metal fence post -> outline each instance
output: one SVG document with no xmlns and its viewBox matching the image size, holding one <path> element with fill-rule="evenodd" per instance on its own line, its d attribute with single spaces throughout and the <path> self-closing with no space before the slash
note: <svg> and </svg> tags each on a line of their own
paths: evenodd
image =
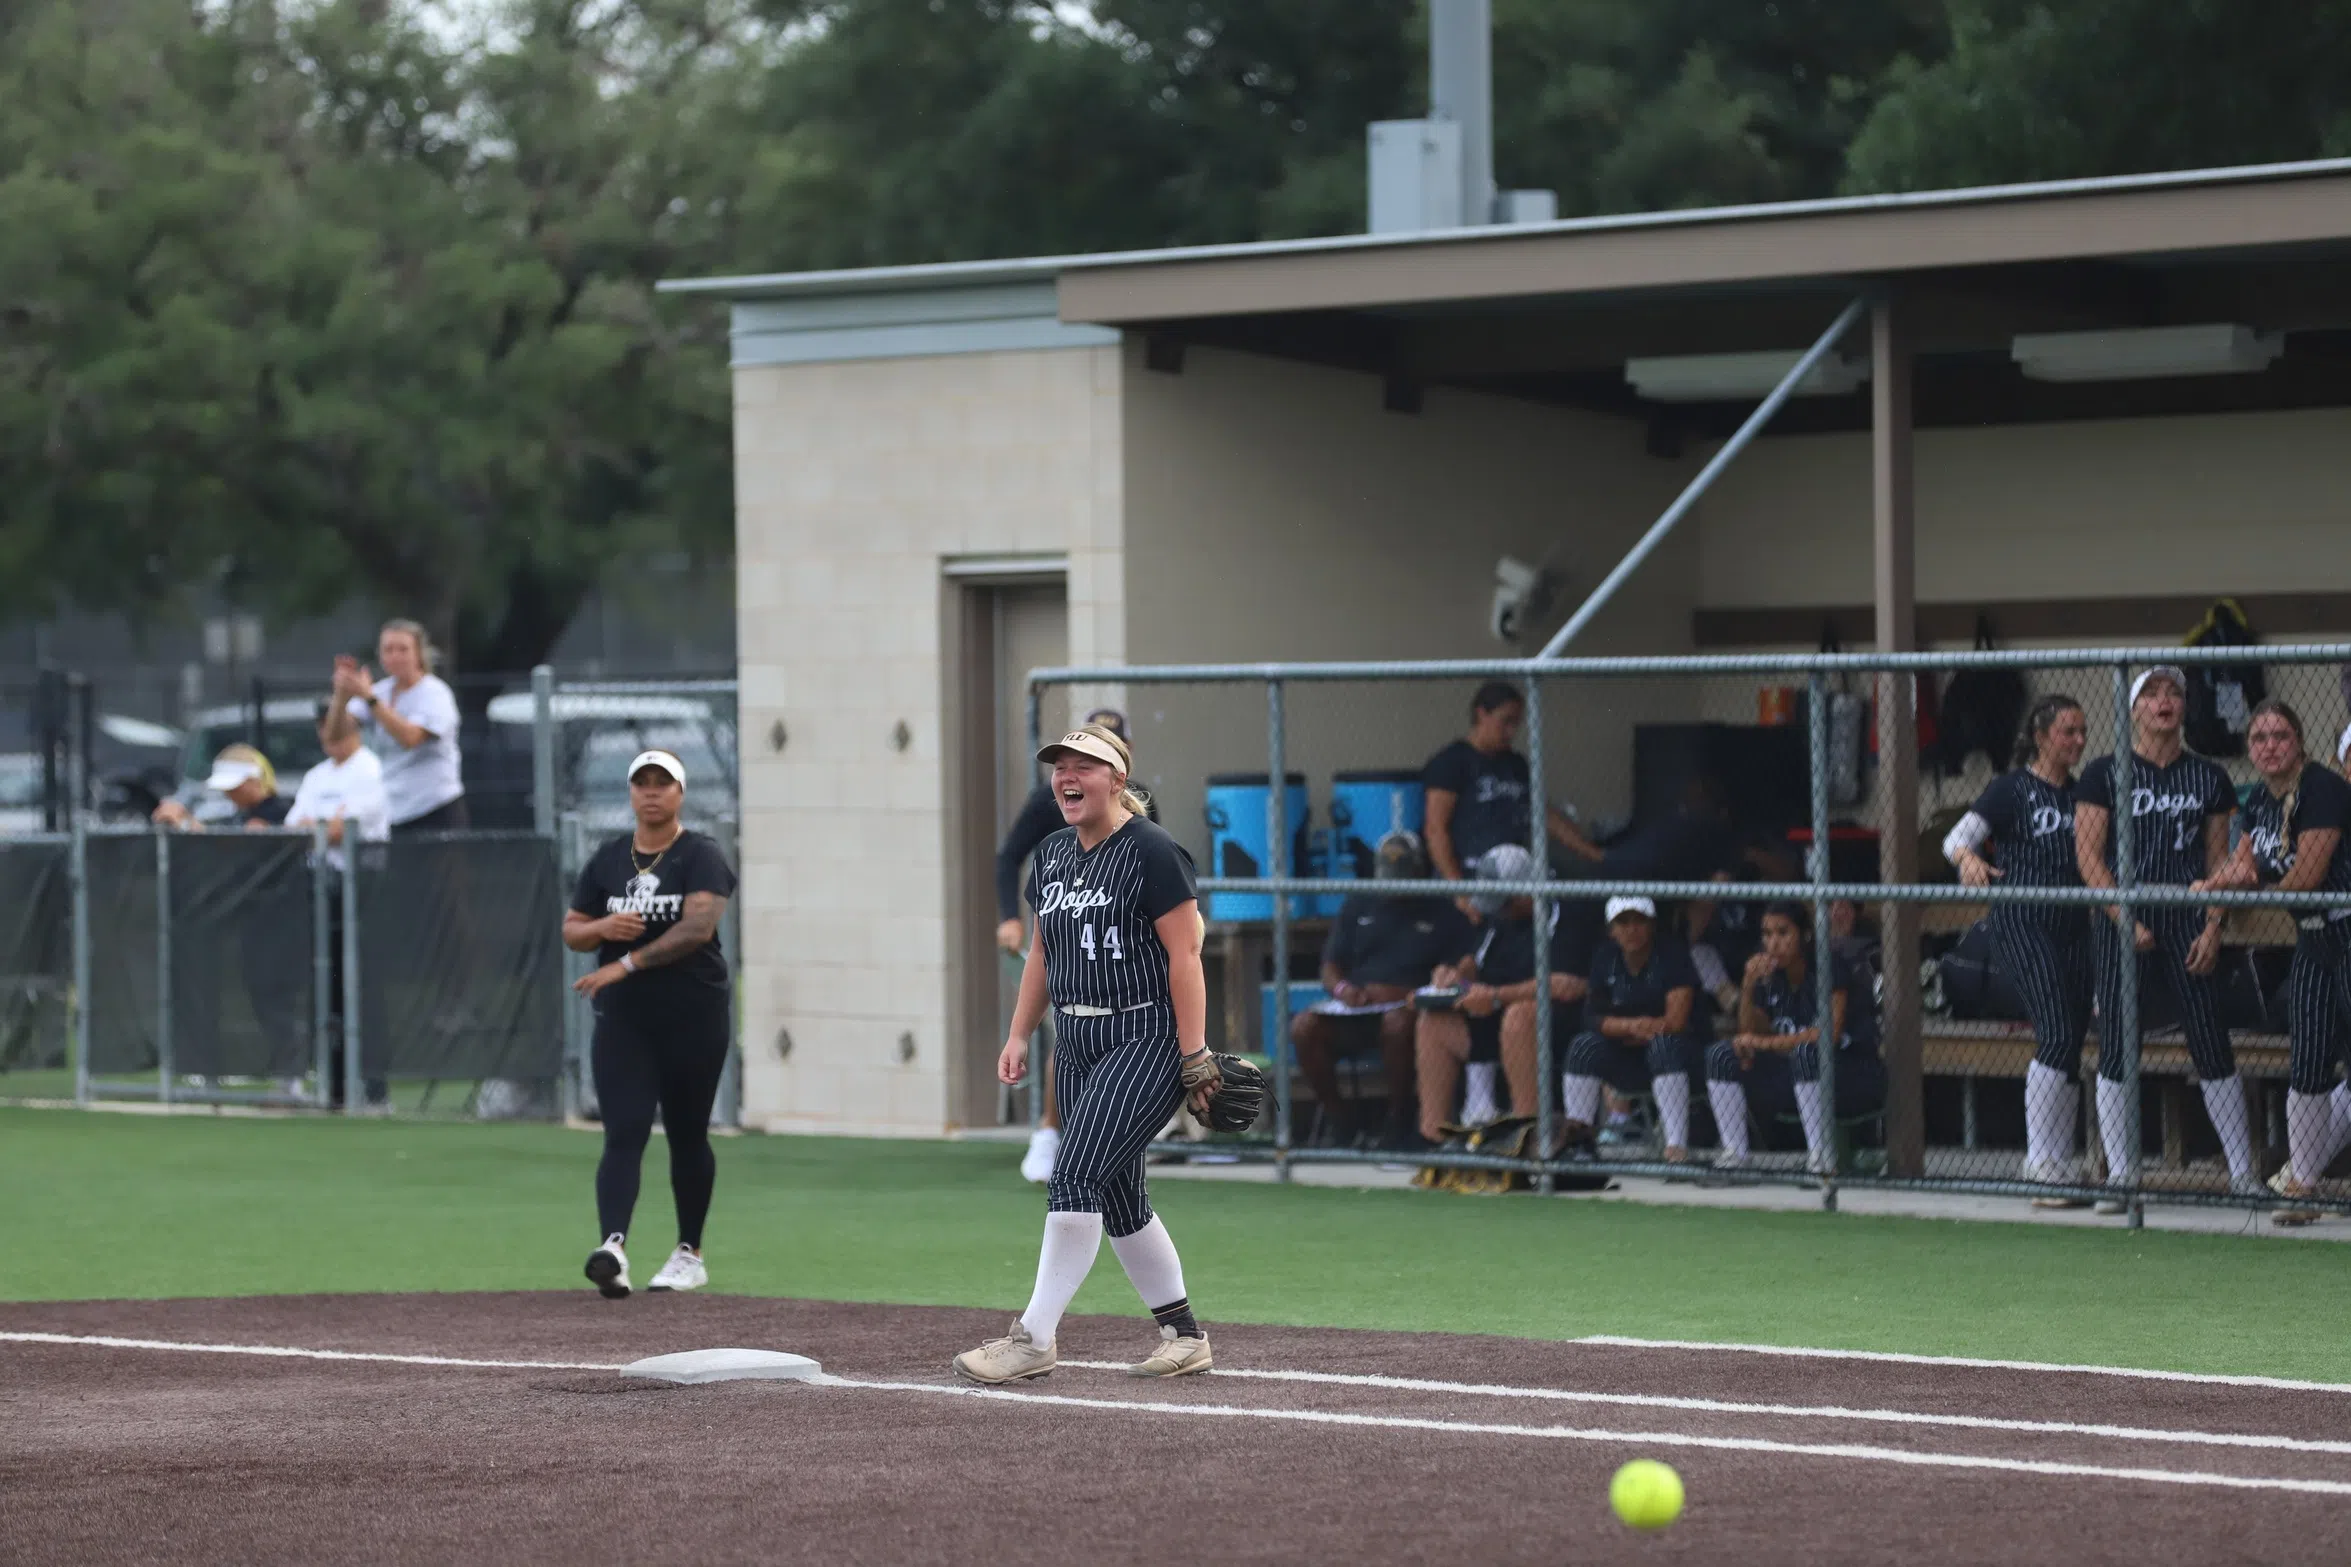
<svg viewBox="0 0 2351 1567">
<path fill-rule="evenodd" d="M 171 831 L 159 828 L 155 834 L 157 887 L 156 898 L 158 927 L 156 941 L 157 983 L 157 1031 L 156 1038 L 159 1104 L 173 1103 L 174 1082 L 172 901 L 171 890 Z"/>
<path fill-rule="evenodd" d="M 75 1101 L 84 1107 L 92 1102 L 91 1033 L 90 1020 L 92 968 L 88 855 L 88 823 L 86 815 L 75 816 L 69 862 L 72 920 L 71 936 L 72 990 L 72 1018 L 70 1036 L 74 1053 Z"/>
<path fill-rule="evenodd" d="M 332 997 L 332 908 L 330 900 L 334 889 L 334 869 L 329 858 L 328 826 L 322 822 L 313 824 L 311 867 L 313 936 L 312 951 L 313 981 L 313 1100 L 322 1109 L 331 1106 L 333 1004 Z M 347 838 L 355 845 L 358 835 L 355 822 L 346 828 Z"/>
<path fill-rule="evenodd" d="M 742 1059 L 741 1040 L 741 994 L 739 980 L 744 968 L 741 903 L 739 896 L 728 900 L 721 918 L 721 948 L 733 964 L 738 983 L 733 989 L 730 1013 L 729 1046 L 714 1107 L 717 1124 L 727 1127 L 741 1126 Z M 738 844 L 732 825 L 721 821 L 717 835 L 721 850 L 730 865 L 739 863 Z"/>
<path fill-rule="evenodd" d="M 582 959 L 567 947 L 559 967 L 563 991 L 561 1015 L 564 1029 L 563 1063 L 559 1075 L 560 1111 L 566 1123 L 579 1119 L 583 1112 L 583 1074 L 588 1053 L 582 1001 L 570 988 Z M 561 817 L 561 871 L 566 881 L 585 864 L 584 824 L 578 812 L 568 812 Z"/>
<path fill-rule="evenodd" d="M 553 839 L 557 824 L 556 776 L 556 735 L 552 704 L 554 672 L 551 666 L 542 663 L 531 671 L 531 690 L 533 702 L 533 784 L 534 830 L 543 838 Z"/>
<path fill-rule="evenodd" d="M 1815 1003 L 1819 1069 L 1818 1086 L 1829 1121 L 1829 1168 L 1822 1178 L 1822 1208 L 1829 1213 L 1837 1210 L 1835 1062 L 1838 1040 L 1835 1036 L 1833 955 L 1830 946 L 1830 905 L 1825 893 L 1816 892 L 1813 908 Z M 1828 773 L 1829 720 L 1826 676 L 1816 668 L 1808 680 L 1811 838 L 1808 873 L 1815 887 L 1824 889 L 1831 881 Z M 1848 996 L 1848 1012 L 1862 1000 Z"/>
<path fill-rule="evenodd" d="M 1033 1136 L 1042 1123 L 1046 1074 L 1050 1069 L 1050 1052 L 1057 1044 L 1052 1009 L 1049 1005 L 1030 1043 L 1025 1083 L 1028 1123 Z M 1025 718 L 1028 756 L 1033 757 L 1042 749 L 1042 687 L 1032 679 L 1026 686 Z M 1037 939 L 1037 933 L 1032 927 L 1031 940 Z"/>
<path fill-rule="evenodd" d="M 360 1115 L 364 1098 L 364 1076 L 361 1064 L 364 1036 L 361 1001 L 362 991 L 359 879 L 362 861 L 361 844 L 352 842 L 346 844 L 346 869 L 342 885 L 343 927 L 343 1061 L 344 1113 L 348 1116 Z"/>
<path fill-rule="evenodd" d="M 1550 1000 L 1552 923 L 1559 906 L 1548 893 L 1538 893 L 1533 900 L 1532 950 L 1537 1058 L 1537 1159 L 1549 1163 L 1554 1129 L 1551 1094 L 1554 1054 L 1553 1007 Z M 1529 769 L 1530 849 L 1536 877 L 1547 884 L 1550 880 L 1548 818 L 1550 810 L 1545 779 L 1540 678 L 1530 673 L 1526 679 L 1524 730 Z M 1547 1170 L 1535 1178 L 1536 1191 L 1548 1194 L 1556 1188 L 1554 1178 Z"/>
<path fill-rule="evenodd" d="M 2108 1173 L 2109 1183 L 2119 1182 L 2128 1188 L 2128 1227 L 2142 1227 L 2144 1212 L 2140 1175 L 2142 1139 L 2140 1099 L 2140 963 L 2135 940 L 2136 918 L 2130 894 L 2138 880 L 2135 862 L 2135 736 L 2128 695 L 2129 665 L 2121 662 L 2114 667 L 2113 695 L 2116 726 L 2112 836 L 2117 891 L 2116 940 L 2119 968 L 2117 987 L 2118 1012 L 2110 1038 L 2101 1019 L 2101 1072 L 2105 1071 L 2107 1049 L 2121 1051 L 2127 1169 Z"/>
<path fill-rule="evenodd" d="M 1289 976 L 1290 958 L 1290 894 L 1276 893 L 1273 902 L 1273 970 L 1276 1024 L 1273 1054 L 1276 1092 L 1275 1152 L 1276 1180 L 1287 1183 L 1291 1177 L 1290 1161 L 1293 1121 L 1290 1038 L 1291 1016 Z M 1269 768 L 1268 821 L 1270 873 L 1277 879 L 1291 877 L 1286 792 L 1287 781 L 1284 688 L 1279 680 L 1267 681 Z"/>
</svg>

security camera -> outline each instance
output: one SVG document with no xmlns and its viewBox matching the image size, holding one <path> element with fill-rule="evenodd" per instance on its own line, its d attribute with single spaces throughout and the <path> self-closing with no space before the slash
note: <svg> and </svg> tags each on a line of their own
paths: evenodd
<svg viewBox="0 0 2351 1567">
<path fill-rule="evenodd" d="M 1505 555 L 1496 563 L 1496 583 L 1489 618 L 1489 630 L 1499 641 L 1514 642 L 1549 611 L 1557 584 L 1553 572 Z"/>
</svg>

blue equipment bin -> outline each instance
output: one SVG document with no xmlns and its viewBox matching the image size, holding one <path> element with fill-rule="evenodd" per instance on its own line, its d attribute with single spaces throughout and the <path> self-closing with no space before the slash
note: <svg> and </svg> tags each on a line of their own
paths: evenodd
<svg viewBox="0 0 2351 1567">
<path fill-rule="evenodd" d="M 1355 879 L 1357 873 L 1352 860 L 1343 854 L 1340 830 L 1335 828 L 1315 829 L 1311 835 L 1307 864 L 1312 877 L 1332 879 Z M 1346 894 L 1334 893 L 1300 897 L 1299 902 L 1302 911 L 1309 917 L 1334 918 L 1346 900 Z"/>
<path fill-rule="evenodd" d="M 1207 823 L 1211 831 L 1211 875 L 1240 879 L 1270 875 L 1270 789 L 1266 772 L 1212 775 L 1207 781 L 1205 795 Z M 1303 773 L 1288 774 L 1284 803 L 1291 837 L 1289 856 L 1290 874 L 1299 876 L 1310 864 L 1309 800 Z M 1211 893 L 1207 899 L 1206 917 L 1221 920 L 1272 920 L 1275 910 L 1271 894 Z M 1308 900 L 1292 895 L 1289 908 L 1291 918 L 1303 917 Z"/>
<path fill-rule="evenodd" d="M 1279 1034 L 1275 988 L 1272 982 L 1261 982 L 1261 1051 L 1269 1057 L 1274 1056 Z M 1296 1016 L 1328 998 L 1328 993 L 1318 981 L 1292 981 L 1290 987 L 1292 1017 Z"/>
<path fill-rule="evenodd" d="M 1424 831 L 1426 795 L 1421 773 L 1391 769 L 1341 772 L 1333 775 L 1331 813 L 1332 877 L 1372 878 L 1377 844 L 1391 832 L 1408 831 L 1418 835 Z"/>
</svg>

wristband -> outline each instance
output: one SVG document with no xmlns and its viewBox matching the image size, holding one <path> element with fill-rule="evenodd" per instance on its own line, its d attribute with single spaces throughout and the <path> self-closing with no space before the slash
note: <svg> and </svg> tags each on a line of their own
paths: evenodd
<svg viewBox="0 0 2351 1567">
<path fill-rule="evenodd" d="M 638 972 L 637 966 L 634 961 L 633 953 L 626 953 L 618 962 L 624 973 L 633 975 Z"/>
</svg>

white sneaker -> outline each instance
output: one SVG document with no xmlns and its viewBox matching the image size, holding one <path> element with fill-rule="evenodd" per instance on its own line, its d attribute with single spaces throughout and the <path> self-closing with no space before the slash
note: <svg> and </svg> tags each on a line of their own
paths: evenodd
<svg viewBox="0 0 2351 1567">
<path fill-rule="evenodd" d="M 702 1287 L 708 1283 L 706 1270 L 702 1257 L 681 1243 L 646 1287 L 653 1292 L 687 1291 Z"/>
<path fill-rule="evenodd" d="M 2249 1173 L 2232 1175 L 2230 1190 L 2232 1196 L 2243 1198 L 2256 1198 L 2268 1195 L 2270 1189 L 2259 1177 Z"/>
<path fill-rule="evenodd" d="M 1051 1127 L 1039 1127 L 1032 1135 L 1020 1166 L 1020 1173 L 1025 1180 L 1033 1184 L 1042 1184 L 1050 1180 L 1056 1163 L 1059 1139 L 1058 1129 Z"/>
<path fill-rule="evenodd" d="M 1719 1171 L 1744 1171 L 1753 1167 L 1751 1154 L 1733 1154 L 1726 1150 L 1718 1151 L 1712 1162 L 1712 1167 Z"/>
<path fill-rule="evenodd" d="M 622 1236 L 616 1233 L 608 1236 L 587 1260 L 584 1271 L 586 1276 L 606 1299 L 624 1299 L 631 1293 Z"/>
</svg>

